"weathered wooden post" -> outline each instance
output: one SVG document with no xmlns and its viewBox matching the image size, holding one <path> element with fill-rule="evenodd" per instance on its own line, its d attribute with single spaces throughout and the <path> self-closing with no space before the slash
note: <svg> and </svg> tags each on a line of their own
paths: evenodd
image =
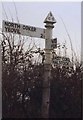
<svg viewBox="0 0 83 120">
<path fill-rule="evenodd" d="M 49 118 L 49 110 L 50 96 L 50 84 L 51 70 L 51 65 L 52 55 L 51 57 L 52 53 L 51 55 L 52 46 L 51 48 L 52 43 L 51 45 L 52 41 L 52 30 L 54 27 L 54 25 L 52 24 L 56 23 L 56 21 L 51 12 L 50 12 L 46 18 L 44 22 L 45 24 L 46 22 L 45 28 L 46 26 L 45 35 L 45 58 L 44 69 L 44 73 L 43 88 L 42 103 L 42 118 Z"/>
</svg>

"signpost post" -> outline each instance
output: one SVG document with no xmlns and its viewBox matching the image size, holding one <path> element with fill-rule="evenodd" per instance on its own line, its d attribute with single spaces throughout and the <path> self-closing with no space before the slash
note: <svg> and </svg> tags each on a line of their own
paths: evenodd
<svg viewBox="0 0 83 120">
<path fill-rule="evenodd" d="M 44 22 L 45 24 L 46 22 L 45 28 L 46 26 L 45 41 L 45 57 L 44 72 L 43 86 L 43 90 L 42 103 L 42 118 L 49 118 L 49 111 L 50 97 L 50 85 L 51 71 L 51 61 L 52 63 L 51 59 L 52 61 L 52 56 L 50 55 L 52 55 L 51 51 L 52 49 L 51 45 L 52 41 L 51 43 L 52 37 L 52 30 L 54 27 L 54 25 L 52 24 L 56 23 L 56 21 L 51 12 L 50 12 L 46 18 Z"/>
<path fill-rule="evenodd" d="M 55 38 L 56 39 L 52 39 L 52 31 L 54 27 L 54 25 L 52 24 L 56 23 L 56 21 L 51 12 L 50 11 L 44 22 L 45 24 L 46 22 L 45 28 L 46 26 L 46 29 L 35 27 L 27 25 L 20 24 L 16 23 L 9 22 L 7 21 L 3 21 L 2 28 L 2 32 L 6 32 L 11 33 L 19 34 L 27 36 L 41 38 L 45 39 L 45 57 L 44 72 L 43 88 L 42 104 L 42 108 L 41 112 L 42 112 L 41 114 L 42 118 L 49 118 L 49 110 L 50 94 L 50 82 L 51 72 L 52 52 L 51 54 L 52 49 L 56 47 L 57 39 Z"/>
</svg>

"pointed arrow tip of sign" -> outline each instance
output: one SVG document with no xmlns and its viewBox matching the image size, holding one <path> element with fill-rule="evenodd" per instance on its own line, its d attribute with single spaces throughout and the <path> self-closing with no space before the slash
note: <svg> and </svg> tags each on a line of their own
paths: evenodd
<svg viewBox="0 0 83 120">
<path fill-rule="evenodd" d="M 51 11 L 50 11 L 47 16 L 45 20 L 44 19 L 44 23 L 56 23 L 56 21 Z"/>
</svg>

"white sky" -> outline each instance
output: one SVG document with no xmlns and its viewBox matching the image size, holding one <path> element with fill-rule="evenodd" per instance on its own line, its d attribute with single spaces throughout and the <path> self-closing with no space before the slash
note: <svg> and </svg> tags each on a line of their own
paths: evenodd
<svg viewBox="0 0 83 120">
<path fill-rule="evenodd" d="M 15 2 L 15 4 L 14 6 L 14 2 L 5 2 L 3 3 L 4 9 L 2 8 L 3 19 L 7 20 L 6 19 L 5 15 L 4 10 L 5 9 L 9 21 L 11 20 L 11 16 L 13 17 L 15 22 L 17 22 L 16 15 L 15 6 L 16 5 L 18 17 L 21 24 L 29 25 L 33 26 L 40 27 L 44 28 L 44 23 L 43 23 L 46 17 L 50 10 L 52 12 L 57 22 L 53 31 L 53 37 L 57 37 L 58 41 L 58 43 L 64 43 L 65 39 L 67 43 L 67 47 L 69 51 L 70 45 L 69 39 L 66 32 L 63 24 L 60 18 L 60 16 L 63 20 L 66 26 L 70 36 L 71 36 L 73 46 L 76 53 L 78 57 L 80 56 L 81 52 L 81 20 L 81 3 L 79 2 L 50 2 L 52 1 L 46 2 L 26 2 L 20 1 L 22 2 Z M 44 40 L 37 40 L 36 43 L 41 46 L 44 47 Z"/>
</svg>

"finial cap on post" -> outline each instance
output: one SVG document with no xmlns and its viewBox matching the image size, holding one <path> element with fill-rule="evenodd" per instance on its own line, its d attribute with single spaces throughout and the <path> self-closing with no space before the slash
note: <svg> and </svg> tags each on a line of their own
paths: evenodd
<svg viewBox="0 0 83 120">
<path fill-rule="evenodd" d="M 49 13 L 44 21 L 44 23 L 52 23 L 52 24 L 56 23 L 56 21 L 52 13 L 50 11 Z"/>
</svg>

